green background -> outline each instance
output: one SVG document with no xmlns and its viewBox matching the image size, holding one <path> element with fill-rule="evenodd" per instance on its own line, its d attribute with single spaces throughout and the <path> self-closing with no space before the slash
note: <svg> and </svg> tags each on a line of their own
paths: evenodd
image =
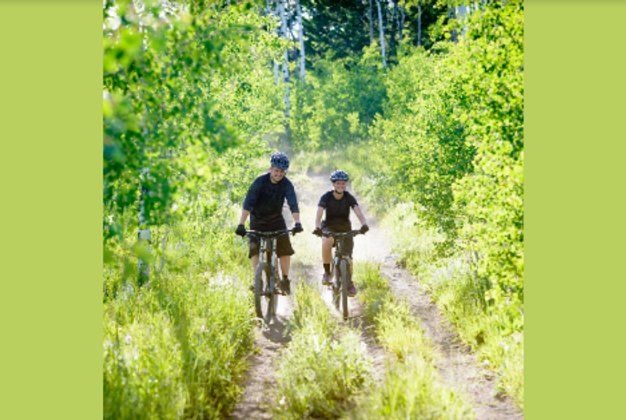
<svg viewBox="0 0 626 420">
<path fill-rule="evenodd" d="M 75 419 L 101 418 L 101 140 L 101 0 L 25 1 L 0 1 L 0 145 L 1 214 L 0 219 L 0 334 L 0 418 L 52 418 Z M 615 1 L 598 2 L 529 0 L 526 4 L 526 328 L 526 417 L 530 419 L 577 418 L 613 418 L 622 413 L 623 378 L 626 373 L 624 335 L 626 278 L 622 265 L 626 229 L 625 158 L 626 36 L 623 31 L 626 3 Z"/>
<path fill-rule="evenodd" d="M 626 140 L 625 129 L 626 67 L 624 22 L 626 2 L 612 1 L 531 1 L 526 3 L 525 108 L 526 140 L 525 163 L 525 309 L 526 313 L 525 390 L 526 414 L 528 419 L 583 418 L 624 418 L 623 400 L 625 368 L 625 305 L 624 242 L 626 238 L 625 177 Z"/>
<path fill-rule="evenodd" d="M 0 180 L 1 184 L 0 249 L 0 419 L 86 419 L 102 417 L 101 324 L 101 208 L 102 78 L 101 0 L 45 1 L 4 1 L 0 2 Z"/>
</svg>

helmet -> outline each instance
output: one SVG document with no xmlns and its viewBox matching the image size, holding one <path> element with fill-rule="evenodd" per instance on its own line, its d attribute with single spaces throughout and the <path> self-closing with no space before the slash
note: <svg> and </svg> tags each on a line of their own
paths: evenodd
<svg viewBox="0 0 626 420">
<path fill-rule="evenodd" d="M 276 152 L 271 155 L 270 162 L 272 167 L 281 168 L 279 169 L 287 170 L 289 167 L 289 160 L 286 154 L 285 154 L 281 152 Z"/>
<path fill-rule="evenodd" d="M 331 174 L 330 179 L 331 182 L 340 181 L 349 181 L 349 174 L 342 170 L 336 170 Z"/>
</svg>

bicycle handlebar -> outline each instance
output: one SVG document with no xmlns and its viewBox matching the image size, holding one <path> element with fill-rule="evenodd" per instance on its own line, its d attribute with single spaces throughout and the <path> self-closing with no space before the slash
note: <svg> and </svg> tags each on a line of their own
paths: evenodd
<svg viewBox="0 0 626 420">
<path fill-rule="evenodd" d="M 353 237 L 360 234 L 364 234 L 359 230 L 350 230 L 352 231 L 344 232 L 323 232 L 321 236 L 328 237 L 338 238 L 343 237 Z"/>
<path fill-rule="evenodd" d="M 294 228 L 290 229 L 286 229 L 274 231 L 264 231 L 250 230 L 246 231 L 246 236 L 252 235 L 253 236 L 257 236 L 269 238 L 276 237 L 287 234 L 292 233 L 293 233 Z"/>
</svg>

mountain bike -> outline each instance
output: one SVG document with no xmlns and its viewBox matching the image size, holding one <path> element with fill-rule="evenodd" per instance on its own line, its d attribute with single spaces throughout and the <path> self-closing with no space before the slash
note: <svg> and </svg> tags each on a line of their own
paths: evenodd
<svg viewBox="0 0 626 420">
<path fill-rule="evenodd" d="M 358 229 L 346 232 L 336 232 L 324 231 L 322 236 L 329 237 L 333 237 L 335 241 L 335 253 L 334 257 L 331 261 L 331 273 L 334 273 L 334 281 L 331 287 L 333 295 L 333 302 L 337 310 L 342 313 L 344 321 L 348 319 L 349 312 L 348 301 L 348 286 L 352 276 L 352 258 L 348 255 L 344 255 L 343 251 L 344 247 L 344 240 L 349 237 L 353 237 L 362 233 Z"/>
<path fill-rule="evenodd" d="M 276 286 L 277 282 L 280 278 L 278 259 L 276 252 L 276 241 L 279 236 L 286 235 L 293 232 L 293 228 L 275 231 L 263 231 L 247 230 L 246 235 L 260 238 L 259 262 L 255 270 L 254 283 L 254 300 L 256 316 L 268 323 L 275 316 L 276 312 L 279 291 Z"/>
</svg>

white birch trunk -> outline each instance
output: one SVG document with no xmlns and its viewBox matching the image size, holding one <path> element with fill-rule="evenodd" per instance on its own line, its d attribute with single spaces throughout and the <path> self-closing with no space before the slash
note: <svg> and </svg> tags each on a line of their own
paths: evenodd
<svg viewBox="0 0 626 420">
<path fill-rule="evenodd" d="M 418 30 L 417 41 L 417 45 L 420 46 L 422 45 L 421 39 L 422 19 L 421 1 L 419 0 L 418 1 L 417 5 L 418 9 Z"/>
<path fill-rule="evenodd" d="M 399 7 L 401 17 L 400 21 L 399 32 L 399 38 L 400 42 L 402 41 L 403 37 L 403 28 L 405 23 L 406 17 L 403 7 Z"/>
<path fill-rule="evenodd" d="M 284 61 L 282 65 L 283 81 L 285 85 L 285 91 L 284 96 L 286 125 L 288 128 L 288 122 L 290 115 L 290 91 L 288 61 L 288 51 L 286 50 L 284 54 Z M 278 0 L 278 10 L 281 21 L 281 25 L 282 37 L 287 38 L 288 31 L 283 0 Z"/>
<path fill-rule="evenodd" d="M 369 24 L 370 45 L 372 45 L 374 41 L 374 33 L 373 12 L 373 0 L 369 0 L 368 16 Z"/>
<path fill-rule="evenodd" d="M 386 58 L 385 43 L 384 34 L 383 21 L 380 3 L 380 0 L 376 0 L 378 15 L 379 27 L 380 41 L 381 45 L 382 61 L 383 67 L 386 68 Z"/>
<path fill-rule="evenodd" d="M 304 43 L 303 34 L 304 28 L 303 30 L 301 7 L 299 1 L 300 0 L 296 0 L 297 14 L 297 19 L 300 30 L 299 36 L 300 46 L 300 78 L 301 82 L 305 83 L 306 74 L 305 61 L 305 47 Z"/>
<path fill-rule="evenodd" d="M 148 169 L 144 168 L 141 173 L 141 185 L 138 220 L 139 223 L 138 228 L 138 242 L 145 242 L 145 246 L 149 246 L 151 239 L 151 232 L 145 216 L 145 200 L 146 196 L 149 192 L 145 185 L 145 181 L 148 175 Z M 149 281 L 150 271 L 149 265 L 139 258 L 138 264 L 139 282 L 140 286 Z"/>
<path fill-rule="evenodd" d="M 455 7 L 455 14 L 456 18 L 459 22 L 463 22 L 463 26 L 461 32 L 461 37 L 464 39 L 467 31 L 467 27 L 466 18 L 469 13 L 469 7 L 465 5 L 460 5 Z"/>
<path fill-rule="evenodd" d="M 280 80 L 280 75 L 279 64 L 275 61 L 277 60 L 273 60 L 274 75 L 274 79 L 275 85 L 278 85 Z"/>
</svg>

